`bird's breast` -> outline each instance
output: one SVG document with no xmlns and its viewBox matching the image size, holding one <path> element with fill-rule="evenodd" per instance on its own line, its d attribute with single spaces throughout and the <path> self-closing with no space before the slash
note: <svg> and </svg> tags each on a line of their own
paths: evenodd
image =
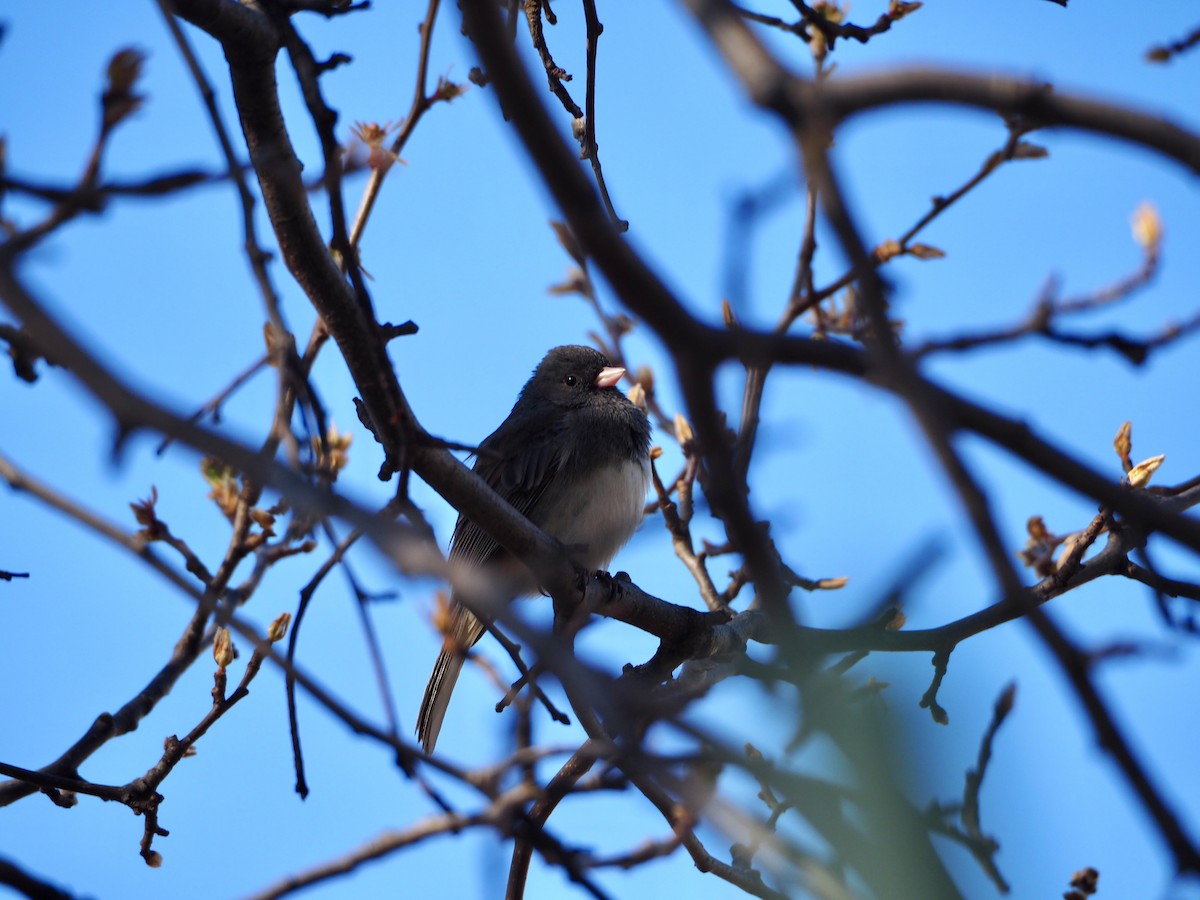
<svg viewBox="0 0 1200 900">
<path fill-rule="evenodd" d="M 567 546 L 575 560 L 589 569 L 606 569 L 616 553 L 630 538 L 641 522 L 649 479 L 649 462 L 644 459 L 623 461 L 598 467 L 593 473 L 551 486 L 539 501 L 531 517 L 541 528 Z"/>
</svg>

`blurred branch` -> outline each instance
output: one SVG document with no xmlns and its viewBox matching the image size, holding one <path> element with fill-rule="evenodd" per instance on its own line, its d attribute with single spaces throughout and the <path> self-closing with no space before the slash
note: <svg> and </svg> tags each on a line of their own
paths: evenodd
<svg viewBox="0 0 1200 900">
<path fill-rule="evenodd" d="M 1152 219 L 1151 234 L 1142 239 L 1143 259 L 1136 271 L 1086 295 L 1063 299 L 1057 298 L 1058 286 L 1054 280 L 1049 283 L 1034 307 L 1024 320 L 1010 327 L 926 342 L 909 351 L 916 360 L 933 353 L 948 351 L 969 351 L 978 347 L 1009 343 L 1035 334 L 1065 345 L 1088 347 L 1108 346 L 1136 365 L 1144 363 L 1152 351 L 1182 338 L 1200 327 L 1200 313 L 1183 324 L 1166 326 L 1159 334 L 1143 339 L 1130 338 L 1117 333 L 1088 336 L 1063 332 L 1056 324 L 1058 319 L 1087 313 L 1128 299 L 1151 282 L 1159 270 L 1161 229 L 1152 208 L 1141 210 L 1135 215 L 1135 222 Z"/>
<path fill-rule="evenodd" d="M 567 761 L 541 791 L 526 815 L 526 826 L 517 833 L 510 864 L 505 897 L 509 900 L 519 900 L 523 897 L 534 845 L 533 839 L 544 827 L 550 815 L 559 803 L 592 767 L 600 756 L 601 748 L 597 741 L 587 740 Z"/>
<path fill-rule="evenodd" d="M 11 229 L 1 249 L 12 256 L 25 252 L 84 212 L 94 212 L 102 208 L 101 173 L 103 158 L 110 139 L 120 126 L 139 109 L 144 98 L 135 92 L 145 58 L 139 51 L 127 48 L 114 53 L 108 63 L 104 88 L 100 96 L 99 128 L 75 188 L 57 193 L 54 206 L 41 221 L 23 230 Z M 0 197 L 6 189 L 16 187 L 32 187 L 19 182 L 15 186 L 6 179 L 0 185 Z"/>
<path fill-rule="evenodd" d="M 806 186 L 805 218 L 795 277 L 786 308 L 773 330 L 775 334 L 785 334 L 799 313 L 801 295 L 813 296 L 812 265 L 816 249 L 816 228 L 817 200 L 815 187 L 811 183 Z M 760 422 L 760 411 L 769 365 L 746 366 L 746 375 L 736 448 L 735 464 L 743 476 L 748 472 Z M 737 322 L 730 305 L 724 309 L 727 326 L 737 327 Z"/>
<path fill-rule="evenodd" d="M 736 4 L 731 4 L 737 12 L 748 20 L 796 35 L 806 42 L 811 40 L 806 25 L 806 19 L 802 17 L 792 24 L 778 17 L 760 13 L 747 9 Z"/>
<path fill-rule="evenodd" d="M 995 864 L 995 853 L 998 847 L 993 839 L 982 833 L 980 821 L 980 790 L 991 758 L 993 741 L 1000 727 L 1012 709 L 1017 685 L 1011 682 L 1004 690 L 994 706 L 992 719 L 981 741 L 976 766 L 966 773 L 961 818 L 975 856 L 1001 893 L 1008 893 L 1008 885 Z M 987 847 L 991 848 L 991 853 L 981 852 Z"/>
<path fill-rule="evenodd" d="M 1183 597 L 1191 600 L 1200 601 L 1200 585 L 1193 583 L 1167 578 L 1133 562 L 1128 562 L 1123 574 L 1171 597 Z"/>
<path fill-rule="evenodd" d="M 760 873 L 755 869 L 726 862 L 712 855 L 694 832 L 691 823 L 693 814 L 661 785 L 649 776 L 642 774 L 631 774 L 631 780 L 638 789 L 658 810 L 667 822 L 681 837 L 681 841 L 699 871 L 711 873 L 753 896 L 769 900 L 786 900 L 786 895 L 775 890 L 764 884 Z"/>
<path fill-rule="evenodd" d="M 98 717 L 86 734 L 54 762 L 32 774 L 49 786 L 55 777 L 78 781 L 77 769 L 86 759 L 108 740 L 134 730 L 172 688 L 210 640 L 203 627 L 212 609 L 202 593 L 189 580 L 161 561 L 141 538 L 130 535 L 22 472 L 0 455 L 0 474 L 12 487 L 32 494 L 102 536 L 134 553 L 197 604 L 197 610 L 174 649 L 171 659 L 148 683 L 142 691 L 113 714 L 104 713 Z M 369 736 L 392 748 L 402 762 L 409 766 L 419 753 L 414 747 L 398 740 L 395 735 L 380 731 L 356 715 L 289 661 L 270 652 L 271 659 L 328 710 L 355 732 Z M 36 789 L 27 781 L 0 784 L 0 807 L 31 794 Z M 263 645 L 261 636 L 234 616 L 229 618 L 229 625 L 260 649 Z"/>
<path fill-rule="evenodd" d="M 85 735 L 56 760 L 38 771 L 43 776 L 73 775 L 85 760 L 108 740 L 136 729 L 140 721 L 151 712 L 198 656 L 203 646 L 204 629 L 211 607 L 191 581 L 161 560 L 144 541 L 124 531 L 20 470 L 0 454 L 0 476 L 15 490 L 28 493 L 94 532 L 141 558 L 148 566 L 197 603 L 197 609 L 174 648 L 169 661 L 148 683 L 142 691 L 113 714 L 103 712 L 93 723 Z M 29 782 L 0 783 L 0 808 L 33 793 L 35 789 Z"/>
<path fill-rule="evenodd" d="M 0 322 L 0 340 L 4 340 L 8 345 L 8 352 L 15 376 L 28 383 L 35 383 L 38 377 L 36 366 L 39 359 L 45 358 L 42 353 L 23 328 L 17 328 Z M 53 365 L 52 361 L 46 360 L 49 364 Z"/>
<path fill-rule="evenodd" d="M 6 269 L 0 268 L 0 292 L 23 319 L 30 323 L 39 340 L 53 341 L 77 376 L 81 370 L 95 375 L 86 384 L 108 408 L 123 411 L 127 429 L 143 421 L 172 430 L 179 438 L 239 463 L 254 456 L 136 397 L 67 336 L 48 315 L 44 313 L 8 274 Z M 634 622 L 664 636 L 674 653 L 685 654 L 694 650 L 680 640 L 683 635 L 693 634 L 692 641 L 703 639 L 703 615 L 687 608 L 656 601 L 642 601 L 639 594 L 619 590 L 612 594 L 605 582 L 591 581 L 602 593 L 587 601 L 587 607 L 604 607 L 605 613 Z M 361 720 L 297 671 L 296 676 L 317 699 L 356 730 L 397 749 L 400 760 L 415 758 L 413 749 Z M 280 490 L 289 491 L 294 500 L 305 496 L 304 482 L 293 485 L 286 471 L 259 462 L 251 470 L 258 483 L 277 483 Z M 91 735 L 74 749 L 84 757 L 113 733 L 110 722 L 101 717 Z M 571 674 L 563 660 L 556 657 L 543 640 L 536 648 L 564 676 Z M 328 500 L 333 510 L 353 521 L 365 521 L 341 500 L 331 496 Z M 585 695 L 572 688 L 574 702 L 592 703 L 599 694 L 589 690 Z M 399 548 L 410 564 L 414 561 L 402 544 L 392 544 L 390 538 L 384 541 L 394 555 Z M 388 533 L 376 519 L 369 530 L 375 540 Z M 296 671 L 283 660 L 271 657 L 286 670 Z M 74 763 L 60 762 L 67 771 L 74 771 Z M 554 559 L 563 559 L 555 547 Z M 524 528 L 539 533 L 525 522 Z M 236 618 L 231 623 L 241 628 Z"/>
<path fill-rule="evenodd" d="M 241 387 L 245 384 L 259 371 L 270 363 L 271 355 L 267 353 L 258 359 L 240 373 L 223 389 L 203 405 L 189 417 L 188 422 L 198 423 L 207 415 L 211 414 L 214 424 L 220 422 L 220 411 L 223 404 Z M 156 449 L 156 453 L 160 455 L 166 450 L 170 443 L 169 435 L 161 441 Z"/>
<path fill-rule="evenodd" d="M 63 187 L 41 183 L 11 175 L 0 175 L 0 190 L 11 191 L 51 203 L 72 205 L 81 211 L 98 213 L 103 210 L 110 197 L 143 197 L 156 198 L 183 191 L 194 187 L 222 183 L 230 179 L 228 172 L 210 172 L 197 169 L 184 169 L 173 172 L 145 177 L 137 181 L 117 180 L 104 180 L 92 186 L 82 185 Z"/>
<path fill-rule="evenodd" d="M 491 809 L 483 812 L 471 814 L 448 812 L 438 816 L 424 818 L 409 828 L 380 835 L 364 845 L 340 858 L 284 878 L 278 883 L 251 895 L 246 900 L 275 900 L 306 888 L 350 873 L 363 865 L 432 837 L 447 834 L 456 835 L 476 826 L 488 824 L 497 816 Z"/>
<path fill-rule="evenodd" d="M 806 85 L 786 72 L 750 34 L 734 10 L 722 0 L 691 0 L 690 4 L 754 100 L 780 116 L 793 133 L 811 179 L 815 180 L 830 222 L 859 277 L 862 300 L 870 325 L 867 334 L 869 352 L 883 371 L 880 375 L 909 405 L 957 492 L 989 561 L 1002 596 L 1016 604 L 1055 657 L 1087 713 L 1100 740 L 1139 797 L 1171 851 L 1180 870 L 1200 873 L 1200 853 L 1178 818 L 1152 782 L 1097 691 L 1083 656 L 1024 591 L 997 530 L 985 495 L 948 440 L 954 425 L 930 386 L 900 354 L 891 339 L 884 288 L 840 192 L 840 186 L 827 156 L 828 126 L 802 103 L 811 98 Z M 1118 129 L 1109 109 L 1053 94 L 1053 107 L 1063 120 L 1087 113 L 1088 128 L 1102 132 Z M 1174 128 L 1156 120 L 1153 129 L 1137 130 L 1145 121 L 1122 124 L 1119 132 L 1148 143 Z M 1187 133 L 1179 134 L 1193 151 L 1200 150 L 1200 141 Z M 918 99 L 916 87 L 910 83 L 912 92 L 896 99 Z M 1029 108 L 1014 110 L 1038 119 Z M 900 83 L 919 81 L 911 76 L 898 79 Z M 1200 165 L 1200 152 L 1192 161 Z"/>
<path fill-rule="evenodd" d="M 1152 47 L 1145 54 L 1146 59 L 1152 62 L 1167 62 L 1179 55 L 1190 50 L 1200 43 L 1200 26 L 1181 39 Z"/>
<path fill-rule="evenodd" d="M 977 172 L 949 195 L 933 197 L 930 209 L 898 239 L 885 242 L 871 254 L 871 265 L 882 265 L 895 258 L 910 255 L 920 256 L 933 250 L 922 245 L 912 245 L 913 240 L 930 224 L 959 202 L 1008 162 L 1025 159 L 1040 159 L 1047 155 L 1043 148 L 1021 140 L 1030 129 L 1009 120 L 1007 139 L 1002 147 L 988 155 Z M 811 308 L 817 309 L 819 304 L 840 290 L 854 283 L 859 275 L 852 269 L 821 289 L 810 289 L 807 296 L 795 296 L 788 313 L 794 318 Z"/>
<path fill-rule="evenodd" d="M 837 38 L 853 39 L 864 45 L 873 37 L 888 31 L 895 22 L 920 8 L 923 4 L 919 2 L 901 2 L 901 0 L 892 0 L 887 11 L 879 16 L 875 23 L 866 27 L 840 21 L 846 7 L 841 9 L 834 5 L 818 4 L 817 9 L 802 0 L 791 0 L 792 4 L 811 27 L 821 34 L 831 52 Z"/>
<path fill-rule="evenodd" d="M 992 110 L 1006 117 L 1014 117 L 1030 128 L 1067 127 L 1119 139 L 1150 149 L 1196 173 L 1200 173 L 1200 138 L 1193 132 L 1165 118 L 1148 114 L 1132 107 L 1092 99 L 1056 89 L 1045 83 L 933 68 L 913 68 L 835 79 L 816 87 L 793 80 L 786 84 L 761 82 L 754 85 L 755 96 L 804 111 L 805 117 L 841 121 L 862 112 L 900 104 L 926 102 L 962 105 Z M 711 0 L 689 0 L 694 3 L 707 3 Z M 776 92 L 782 89 L 787 96 L 786 100 Z"/>
<path fill-rule="evenodd" d="M 770 215 L 784 208 L 796 189 L 794 172 L 789 167 L 757 184 L 742 186 L 726 201 L 726 206 L 721 264 L 721 296 L 729 302 L 732 311 L 742 311 L 748 302 L 750 277 L 755 268 L 752 264 L 752 238 Z M 806 219 L 805 240 L 809 236 Z"/>
<path fill-rule="evenodd" d="M 402 460 L 406 444 L 400 423 L 413 421 L 402 397 L 365 295 L 348 285 L 316 225 L 301 176 L 301 168 L 287 132 L 277 94 L 273 60 L 284 39 L 263 15 L 240 6 L 238 15 L 251 17 L 254 27 L 233 29 L 222 15 L 226 5 L 208 0 L 174 0 L 178 13 L 222 41 L 229 60 L 235 99 L 268 214 L 274 227 L 285 264 L 316 309 L 329 333 L 335 338 L 371 416 L 377 439 L 382 442 L 393 472 Z M 316 64 L 299 38 L 291 41 L 291 51 L 306 89 L 306 99 L 322 130 L 325 152 L 336 155 L 336 147 L 329 147 L 331 122 L 314 82 Z M 338 162 L 327 160 L 326 183 L 331 189 L 331 215 L 341 223 L 342 259 L 347 259 L 344 221 L 339 218 L 340 204 Z M 357 267 L 351 266 L 351 278 L 356 278 Z"/>
<path fill-rule="evenodd" d="M 1045 614 L 1044 603 L 1104 575 L 1120 575 L 1190 596 L 1194 588 L 1129 563 L 1153 530 L 1200 549 L 1200 524 L 1182 513 L 1200 500 L 1195 484 L 1157 493 L 1084 465 L 1016 420 L 969 402 L 929 380 L 896 344 L 878 268 L 888 254 L 864 245 L 827 151 L 836 124 L 862 110 L 933 99 L 995 109 L 1011 121 L 1009 141 L 963 187 L 931 208 L 888 252 L 917 254 L 913 236 L 1006 160 L 1037 155 L 1018 136 L 1033 127 L 1068 125 L 1135 140 L 1198 169 L 1200 139 L 1162 120 L 1020 81 L 921 71 L 833 80 L 798 80 L 777 66 L 740 20 L 765 18 L 719 2 L 690 2 L 756 100 L 779 114 L 792 130 L 807 167 L 807 202 L 793 288 L 781 323 L 771 332 L 743 328 L 728 308 L 723 328 L 699 321 L 625 241 L 603 181 L 595 141 L 595 65 L 600 26 L 593 0 L 582 0 L 587 26 L 587 111 L 574 106 L 577 138 L 596 175 L 593 185 L 533 90 L 493 1 L 462 0 L 464 23 L 516 129 L 578 239 L 580 263 L 593 260 L 629 310 L 648 323 L 671 354 L 689 415 L 676 430 L 687 463 L 673 485 L 654 480 L 665 523 L 710 612 L 651 596 L 627 580 L 579 570 L 560 545 L 515 512 L 423 429 L 400 388 L 385 346 L 399 328 L 378 323 L 355 254 L 386 166 L 375 167 L 355 225 L 348 231 L 340 196 L 343 166 L 335 136 L 336 113 L 323 99 L 319 77 L 344 59 L 338 54 L 319 62 L 287 16 L 306 9 L 332 17 L 360 6 L 343 0 L 296 0 L 259 7 L 208 0 L 161 1 L 222 41 L 250 154 L 283 259 L 320 318 L 302 359 L 281 320 L 252 227 L 253 200 L 213 104 L 208 106 L 242 198 L 248 249 L 273 319 L 267 358 L 281 371 L 275 417 L 259 451 L 223 438 L 132 390 L 33 298 L 18 277 L 19 254 L 71 215 L 84 193 L 63 195 L 46 223 L 0 246 L 0 294 L 21 325 L 6 332 L 19 374 L 44 354 L 65 367 L 113 415 L 118 447 L 135 430 L 152 429 L 231 465 L 230 541 L 215 573 L 153 513 L 153 497 L 135 507 L 145 531 L 130 537 L 60 497 L 59 507 L 162 569 L 199 604 L 175 657 L 118 716 L 135 726 L 195 659 L 213 612 L 256 643 L 254 669 L 269 657 L 349 728 L 394 751 L 396 763 L 442 811 L 265 892 L 278 897 L 434 835 L 482 825 L 515 840 L 509 895 L 520 897 L 534 850 L 586 890 L 601 895 L 588 870 L 601 864 L 636 865 L 684 846 L 699 867 L 758 897 L 776 898 L 813 873 L 813 855 L 778 831 L 780 816 L 793 808 L 831 848 L 830 889 L 844 888 L 841 866 L 852 868 L 881 897 L 914 866 L 951 896 L 954 889 L 940 866 L 927 863 L 929 829 L 898 796 L 881 737 L 857 719 L 862 692 L 816 693 L 824 687 L 809 673 L 831 651 L 852 654 L 822 674 L 834 680 L 867 649 L 933 652 L 936 677 L 925 697 L 933 708 L 950 652 L 965 638 L 1013 619 L 1028 618 L 1057 659 L 1100 736 L 1186 871 L 1197 871 L 1198 852 L 1117 727 L 1090 676 L 1099 656 L 1080 652 Z M 394 717 L 382 728 L 364 719 L 272 651 L 234 613 L 274 561 L 304 549 L 303 537 L 320 518 L 335 549 L 302 594 L 301 607 L 362 534 L 405 571 L 454 578 L 406 491 L 412 471 L 532 568 L 561 611 L 576 609 L 623 621 L 660 639 L 652 658 L 616 678 L 574 658 L 568 635 L 531 629 L 515 613 L 495 613 L 538 656 L 532 670 L 556 673 L 589 739 L 542 790 L 536 785 L 537 750 L 526 727 L 516 753 L 496 766 L 471 771 L 425 755 L 400 738 Z M 825 631 L 798 626 L 788 601 L 793 587 L 834 587 L 802 578 L 784 561 L 748 499 L 748 472 L 766 372 L 777 364 L 817 366 L 890 391 L 908 404 L 955 489 L 991 565 L 999 600 L 974 614 L 929 630 L 904 631 L 891 613 L 862 628 Z M 796 685 L 806 717 L 819 720 L 867 788 L 857 793 L 735 751 L 686 721 L 691 702 L 746 661 L 750 641 L 779 648 L 754 674 Z M 988 497 L 955 445 L 961 432 L 975 432 L 1067 486 L 1106 504 L 1054 570 L 1031 588 L 1023 584 L 995 522 Z M 326 335 L 335 338 L 361 396 L 359 415 L 383 448 L 382 478 L 400 473 L 394 500 L 378 513 L 350 503 L 333 491 L 333 472 L 303 465 L 291 423 L 298 405 L 322 453 L 330 448 L 322 409 L 306 378 Z M 545 830 L 550 814 L 601 760 L 661 812 L 673 835 L 608 860 L 588 859 Z M 785 334 L 804 304 L 812 302 L 818 212 L 823 208 L 861 286 L 865 348 Z M 277 52 L 286 46 L 322 144 L 333 234 L 332 252 L 321 234 L 280 109 L 275 74 Z M 42 772 L 3 767 L 29 783 L 0 786 L 0 804 L 24 789 L 120 791 L 80 780 L 77 766 L 119 727 L 101 715 L 88 735 Z M 146 816 L 145 856 L 157 827 L 157 785 L 231 702 L 218 679 L 213 710 L 142 779 L 137 800 Z M 442 80 L 427 93 L 429 48 L 439 0 L 429 0 L 421 31 L 414 102 L 391 152 L 397 154 L 423 112 L 457 88 Z M 810 40 L 870 39 L 917 5 L 894 3 L 873 27 L 844 25 L 825 8 L 796 1 Z M 715 794 L 720 764 L 758 778 L 768 815 L 744 814 Z M 729 359 L 748 370 L 739 435 L 732 434 L 716 398 L 715 373 Z M 1002 715 L 999 705 L 963 799 L 968 845 L 982 845 L 977 794 Z M 691 526 L 697 482 L 726 530 L 726 542 L 697 551 Z M 294 509 L 286 537 L 270 544 L 257 502 L 267 485 L 282 492 Z M 459 813 L 422 777 L 426 766 L 485 798 L 483 811 Z M 694 833 L 703 818 L 744 838 L 725 861 L 711 856 Z M 540 29 L 554 14 L 546 2 L 524 6 L 549 77 L 567 94 Z M 689 740 L 675 757 L 644 750 L 643 733 L 662 721 Z M 725 592 L 713 585 L 706 561 L 721 552 L 744 557 Z M 145 549 L 151 539 L 174 547 L 205 591 Z M 1154 275 L 1149 267 L 1083 304 L 1090 309 L 1127 294 Z M 95 190 L 104 135 L 118 119 L 106 122 L 80 184 Z M 204 96 L 213 95 L 172 17 L 167 18 Z M 106 113 L 138 103 L 128 86 L 107 92 Z M 743 584 L 754 583 L 755 602 L 736 616 L 727 609 Z M 1120 347 L 1120 336 L 1057 335 L 1065 342 Z M 768 857 L 784 889 L 777 890 L 750 864 Z M 37 493 L 27 478 L 0 459 L 5 480 Z M 241 585 L 229 588 L 235 569 L 252 554 L 255 567 Z M 621 353 L 618 319 L 601 315 L 611 343 Z M 329 516 L 355 529 L 340 542 Z M 363 618 L 367 595 L 349 572 Z M 1069 301 L 1055 301 L 1058 315 L 1076 311 Z M 284 441 L 292 466 L 275 462 Z M 1108 544 L 1083 560 L 1105 531 Z"/>
<path fill-rule="evenodd" d="M 7 860 L 0 858 L 0 885 L 5 885 L 12 888 L 19 893 L 33 900 L 75 900 L 76 895 L 63 890 L 25 871 Z"/>
</svg>

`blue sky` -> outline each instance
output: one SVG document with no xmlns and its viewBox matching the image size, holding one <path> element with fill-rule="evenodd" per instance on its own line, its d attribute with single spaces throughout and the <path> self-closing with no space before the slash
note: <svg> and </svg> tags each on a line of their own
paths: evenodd
<svg viewBox="0 0 1200 900">
<path fill-rule="evenodd" d="M 474 89 L 427 115 L 386 185 L 361 249 L 381 318 L 419 323 L 421 333 L 391 346 L 402 387 L 427 430 L 469 445 L 499 424 L 531 368 L 550 345 L 583 341 L 596 324 L 585 304 L 546 293 L 570 265 L 546 222 L 558 216 L 485 90 Z M 0 853 L 77 893 L 95 897 L 242 896 L 432 810 L 375 745 L 355 738 L 305 699 L 301 708 L 313 794 L 303 803 L 294 795 L 281 680 L 265 670 L 246 699 L 164 783 L 162 869 L 147 869 L 136 852 L 142 824 L 124 808 L 86 798 L 66 812 L 35 796 L 0 812 Z M 915 708 L 932 672 L 926 655 L 871 656 L 855 672 L 893 683 L 884 696 L 895 722 L 908 722 L 906 788 L 917 803 L 956 798 L 1001 687 L 1018 682 L 1017 707 L 1000 734 L 982 798 L 984 827 L 1002 843 L 998 861 L 1018 897 L 1058 895 L 1076 868 L 1100 868 L 1102 897 L 1189 897 L 1137 803 L 1102 753 L 1061 675 L 1022 623 L 974 637 L 956 651 L 939 698 L 952 719 L 942 728 Z M 1142 151 L 1075 133 L 1035 133 L 1050 159 L 1010 164 L 922 235 L 947 258 L 892 263 L 893 301 L 912 340 L 1018 321 L 1054 275 L 1069 295 L 1089 292 L 1136 270 L 1140 258 L 1128 221 L 1140 202 L 1154 202 L 1164 222 L 1163 268 L 1152 287 L 1127 304 L 1079 320 L 1078 329 L 1149 334 L 1198 310 L 1200 212 L 1193 176 Z M 986 566 L 955 500 L 902 406 L 838 377 L 799 370 L 772 374 L 752 487 L 756 513 L 773 519 L 781 552 L 804 575 L 851 577 L 845 592 L 795 598 L 805 622 L 852 624 L 910 554 L 932 539 L 947 550 L 906 607 L 912 627 L 934 626 L 993 602 Z M 684 10 L 673 4 L 612 4 L 602 12 L 597 130 L 606 176 L 630 238 L 697 314 L 717 322 L 724 285 L 727 215 L 736 195 L 797 171 L 788 136 L 747 103 Z M 21 271 L 45 302 L 120 373 L 183 413 L 197 408 L 262 353 L 261 306 L 243 255 L 236 195 L 224 185 L 165 202 L 119 201 L 40 246 Z M 36 768 L 59 755 L 99 714 L 128 700 L 163 662 L 191 611 L 190 603 L 118 551 L 28 499 L 0 491 L 0 568 L 31 572 L 30 580 L 0 585 L 0 761 Z M 95 131 L 102 72 L 113 51 L 132 45 L 146 52 L 145 106 L 112 140 L 104 171 L 123 180 L 222 161 L 199 101 L 154 4 L 129 4 L 120 18 L 94 5 L 44 2 L 5 9 L 0 81 L 0 119 L 12 174 L 67 185 L 80 173 Z M 1143 52 L 1196 26 L 1195 4 L 1173 0 L 1140 15 L 1119 4 L 932 3 L 868 45 L 840 44 L 833 57 L 843 74 L 914 62 L 1032 77 L 1158 112 L 1200 128 L 1200 55 L 1152 67 Z M 1135 458 L 1167 454 L 1155 483 L 1174 484 L 1200 473 L 1194 340 L 1167 348 L 1138 370 L 1110 354 L 1057 349 L 1038 342 L 933 362 L 931 372 L 967 395 L 994 403 L 1118 478 L 1111 437 L 1131 418 Z M 155 457 L 155 440 L 140 436 L 112 461 L 112 424 L 62 371 L 47 371 L 35 387 L 0 378 L 0 450 L 24 468 L 133 531 L 128 505 L 158 487 L 160 515 L 207 559 L 222 552 L 227 531 L 186 448 Z M 1193 833 L 1200 834 L 1200 779 L 1195 768 L 1197 647 L 1163 632 L 1147 592 L 1130 583 L 1101 582 L 1054 602 L 1054 618 L 1085 647 L 1132 639 L 1173 645 L 1173 651 L 1104 665 L 1097 679 L 1138 751 Z M 839 132 L 834 155 L 869 241 L 898 236 L 926 210 L 930 197 L 954 190 L 1005 137 L 993 115 L 924 106 L 863 116 Z M 323 80 L 345 139 L 354 120 L 397 120 L 411 98 L 420 4 L 385 4 L 339 20 L 299 19 L 319 56 L 346 49 L 355 59 Z M 484 834 L 434 841 L 307 895 L 495 897 L 509 852 Z M 404 727 L 409 728 L 439 641 L 427 621 L 437 584 L 403 580 L 365 548 L 352 562 L 369 589 L 399 594 L 373 609 Z M 342 579 L 332 578 L 318 595 L 301 644 L 301 664 L 365 715 L 383 720 L 353 603 Z M 987 482 L 1003 535 L 1016 552 L 1031 514 L 1061 533 L 1086 526 L 1095 507 L 980 442 L 960 445 Z M 95 754 L 82 773 L 93 781 L 122 783 L 151 765 L 166 735 L 186 732 L 207 710 L 212 668 L 200 662 L 141 727 Z M 754 232 L 738 314 L 751 324 L 772 324 L 789 287 L 804 212 L 797 189 Z M 665 825 L 634 798 L 597 796 L 566 804 L 552 820 L 560 835 L 609 853 L 664 834 Z M 744 684 L 724 684 L 696 710 L 697 719 L 779 755 L 790 733 L 789 707 Z M 508 719 L 493 717 L 494 691 L 477 672 L 465 675 L 439 744 L 452 758 L 481 763 L 504 745 Z M 314 374 L 333 421 L 357 434 L 343 487 L 365 504 L 383 504 L 392 490 L 374 478 L 380 459 L 353 416 L 353 385 L 332 352 Z M 649 521 L 615 562 L 647 590 L 678 602 L 699 603 L 659 521 Z M 605 873 L 600 880 L 617 897 L 684 888 L 697 899 L 733 893 L 678 854 L 633 873 Z M 245 612 L 261 625 L 288 609 L 326 550 L 282 564 Z M 653 642 L 609 622 L 584 634 L 583 652 L 614 667 L 648 658 Z M 221 428 L 254 443 L 273 403 L 271 378 L 261 376 L 229 404 Z M 430 69 L 462 81 L 475 61 L 450 4 L 443 4 Z M 550 44 L 582 97 L 583 24 L 576 10 L 560 2 Z M 320 172 L 320 153 L 289 72 L 280 70 L 293 139 L 311 174 Z M 659 342 L 641 328 L 628 341 L 629 358 L 655 366 L 668 410 L 679 398 Z M 219 47 L 189 28 L 233 133 L 238 132 Z M 279 264 L 272 268 L 293 330 L 306 336 L 314 314 Z M 1155 558 L 1173 577 L 1200 579 L 1198 561 L 1161 542 Z M 445 542 L 455 514 L 420 483 L 413 492 Z M 946 851 L 965 895 L 994 893 L 967 857 Z M 529 897 L 563 896 L 563 876 L 535 863 Z M 820 234 L 818 284 L 843 270 L 831 235 Z M 740 372 L 722 373 L 722 402 L 734 415 L 740 401 Z M 771 41 L 799 70 L 808 71 L 803 47 Z M 5 211 L 28 221 L 38 207 L 9 196 Z M 566 746 L 579 736 L 545 723 L 542 735 Z M 871 22 L 883 4 L 854 5 L 852 19 Z M 731 791 L 752 803 L 753 788 L 731 777 Z M 706 830 L 715 854 L 733 841 Z M 347 188 L 352 209 L 365 179 Z"/>
</svg>

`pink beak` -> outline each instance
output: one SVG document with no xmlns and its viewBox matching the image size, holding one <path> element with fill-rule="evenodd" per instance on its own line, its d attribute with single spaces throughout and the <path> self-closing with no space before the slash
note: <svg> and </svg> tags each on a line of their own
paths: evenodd
<svg viewBox="0 0 1200 900">
<path fill-rule="evenodd" d="M 595 386 L 602 389 L 613 387 L 619 382 L 627 370 L 622 367 L 605 367 L 598 374 L 594 382 Z"/>
</svg>

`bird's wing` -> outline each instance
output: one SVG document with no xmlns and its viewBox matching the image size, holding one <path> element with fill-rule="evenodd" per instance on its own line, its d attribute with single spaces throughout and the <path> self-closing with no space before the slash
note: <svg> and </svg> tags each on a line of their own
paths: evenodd
<svg viewBox="0 0 1200 900">
<path fill-rule="evenodd" d="M 521 514 L 529 516 L 563 464 L 557 429 L 546 423 L 509 419 L 480 445 L 474 469 L 492 488 Z M 451 538 L 450 556 L 452 560 L 475 564 L 485 563 L 500 547 L 493 538 L 464 515 L 460 515 Z"/>
</svg>

